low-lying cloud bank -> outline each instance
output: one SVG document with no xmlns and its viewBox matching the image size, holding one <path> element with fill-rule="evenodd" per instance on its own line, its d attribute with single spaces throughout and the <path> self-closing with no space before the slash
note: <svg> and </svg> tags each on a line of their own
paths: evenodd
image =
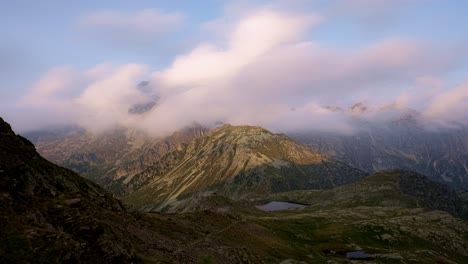
<svg viewBox="0 0 468 264">
<path fill-rule="evenodd" d="M 257 125 L 280 131 L 315 129 L 329 131 L 351 132 L 353 128 L 348 122 L 353 113 L 348 111 L 335 111 L 327 106 L 348 106 L 361 100 L 373 106 L 372 114 L 363 115 L 370 119 L 380 117 L 381 108 L 390 105 L 399 112 L 412 108 L 418 110 L 427 123 L 445 126 L 455 123 L 467 125 L 468 89 L 468 80 L 451 89 L 435 77 L 443 75 L 455 67 L 457 62 L 452 53 L 413 39 L 394 37 L 384 39 L 371 45 L 354 48 L 343 48 L 329 47 L 309 39 L 314 28 L 325 22 L 325 18 L 317 14 L 297 14 L 281 12 L 273 9 L 258 9 L 242 16 L 224 36 L 225 41 L 221 44 L 214 42 L 201 43 L 188 53 L 177 56 L 168 68 L 155 71 L 144 65 L 134 64 L 120 65 L 102 64 L 87 70 L 78 70 L 71 67 L 60 67 L 50 70 L 35 83 L 27 95 L 18 102 L 18 113 L 29 113 L 23 124 L 24 129 L 37 128 L 38 119 L 42 125 L 75 123 L 97 133 L 117 125 L 143 129 L 155 135 L 164 135 L 196 122 L 206 126 L 220 122 Z M 136 113 L 132 109 L 139 105 L 151 105 L 155 103 L 154 107 Z M 91 21 L 101 21 L 95 17 Z"/>
</svg>

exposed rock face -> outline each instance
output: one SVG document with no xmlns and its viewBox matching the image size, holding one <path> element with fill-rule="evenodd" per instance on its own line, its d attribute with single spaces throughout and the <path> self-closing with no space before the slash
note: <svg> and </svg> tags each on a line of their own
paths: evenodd
<svg viewBox="0 0 468 264">
<path fill-rule="evenodd" d="M 286 136 L 273 134 L 263 128 L 247 126 L 236 126 L 224 125 L 208 134 L 193 141 L 188 146 L 183 159 L 170 171 L 157 177 L 150 183 L 138 191 L 126 197 L 126 201 L 145 210 L 163 210 L 167 205 L 171 206 L 197 192 L 211 191 L 233 199 L 242 199 L 253 196 L 259 196 L 275 192 L 301 189 L 322 188 L 330 188 L 355 181 L 366 176 L 363 172 L 336 161 L 330 160 L 316 152 L 310 151 L 307 147 L 296 143 Z"/>
<path fill-rule="evenodd" d="M 412 170 L 425 175 L 438 182 L 443 182 L 456 189 L 468 189 L 468 129 L 464 128 L 439 130 L 429 130 L 419 126 L 414 118 L 410 117 L 406 119 L 402 119 L 391 123 L 374 126 L 367 123 L 362 123 L 357 133 L 350 135 L 327 133 L 306 133 L 291 135 L 294 139 L 309 146 L 313 149 L 327 154 L 336 159 L 370 173 L 388 169 L 403 169 Z"/>
<path fill-rule="evenodd" d="M 36 145 L 39 153 L 49 160 L 62 166 L 69 168 L 82 175 L 98 183 L 118 196 L 121 196 L 139 188 L 152 178 L 146 179 L 147 174 L 141 174 L 148 166 L 152 166 L 155 171 L 162 172 L 168 171 L 179 157 L 178 152 L 183 152 L 189 142 L 205 133 L 207 129 L 197 126 L 173 133 L 170 137 L 163 138 L 153 138 L 140 131 L 122 128 L 96 135 L 89 133 L 82 129 L 77 128 L 59 131 L 35 132 L 26 134 Z M 137 179 L 132 178 L 139 173 Z"/>
<path fill-rule="evenodd" d="M 121 204 L 96 184 L 83 178 L 71 171 L 57 166 L 44 159 L 36 152 L 33 144 L 26 139 L 15 134 L 7 123 L 0 118 L 0 214 L 1 219 L 0 234 L 0 262 L 7 263 L 47 262 L 52 263 L 85 261 L 90 262 L 109 262 L 116 261 L 126 263 L 133 262 L 137 260 L 132 244 L 118 231 L 121 226 L 110 219 L 122 219 L 125 211 Z"/>
</svg>

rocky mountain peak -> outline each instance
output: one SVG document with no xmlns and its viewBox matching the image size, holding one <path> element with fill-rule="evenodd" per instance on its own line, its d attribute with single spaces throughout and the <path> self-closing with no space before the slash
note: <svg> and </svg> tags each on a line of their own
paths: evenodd
<svg viewBox="0 0 468 264">
<path fill-rule="evenodd" d="M 311 164 L 319 162 L 324 157 L 318 153 L 312 151 L 305 146 L 298 144 L 288 137 L 284 135 L 277 135 L 261 127 L 255 126 L 240 126 L 224 125 L 191 143 L 188 148 L 188 155 L 195 157 L 205 156 L 212 158 L 213 155 L 220 156 L 230 155 L 232 159 L 239 163 L 237 171 L 243 168 L 246 169 L 266 164 L 273 163 L 278 160 L 300 164 Z M 197 152 L 202 144 L 202 152 Z"/>
<path fill-rule="evenodd" d="M 351 112 L 354 113 L 362 113 L 366 111 L 367 111 L 368 107 L 362 102 L 359 102 L 350 107 Z"/>
<path fill-rule="evenodd" d="M 171 170 L 162 177 L 154 177 L 154 181 L 141 189 L 127 196 L 126 201 L 135 206 L 144 206 L 143 210 L 161 210 L 168 206 L 172 206 L 193 194 L 208 191 L 214 191 L 233 199 L 245 198 L 249 196 L 287 190 L 328 187 L 339 185 L 364 177 L 365 173 L 340 163 L 330 161 L 323 155 L 295 142 L 287 136 L 274 134 L 264 128 L 252 126 L 237 126 L 225 125 L 218 128 L 202 137 L 196 139 L 189 144 L 182 160 Z"/>
<path fill-rule="evenodd" d="M 275 135 L 269 131 L 263 128 L 255 126 L 239 126 L 225 125 L 218 128 L 211 134 L 214 139 L 219 139 L 225 142 L 242 145 L 253 145 L 273 139 Z"/>
</svg>

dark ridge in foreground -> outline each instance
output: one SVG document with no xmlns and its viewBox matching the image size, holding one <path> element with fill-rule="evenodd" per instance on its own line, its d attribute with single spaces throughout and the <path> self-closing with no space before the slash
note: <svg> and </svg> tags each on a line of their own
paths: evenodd
<svg viewBox="0 0 468 264">
<path fill-rule="evenodd" d="M 127 214 L 119 201 L 115 199 L 96 184 L 81 177 L 72 171 L 57 166 L 47 161 L 37 153 L 33 144 L 26 139 L 14 133 L 9 125 L 0 118 L 0 205 L 1 217 L 0 236 L 0 263 L 26 263 L 37 262 L 50 263 L 63 262 L 67 263 L 88 262 L 110 262 L 131 263 L 137 260 L 133 246 L 124 236 L 118 223 Z"/>
</svg>

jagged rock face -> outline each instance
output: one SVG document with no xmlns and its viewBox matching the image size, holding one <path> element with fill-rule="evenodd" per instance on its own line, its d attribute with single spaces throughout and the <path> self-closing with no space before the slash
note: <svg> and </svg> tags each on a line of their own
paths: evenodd
<svg viewBox="0 0 468 264">
<path fill-rule="evenodd" d="M 341 163 L 330 160 L 316 152 L 310 151 L 306 146 L 300 145 L 283 135 L 276 135 L 262 128 L 246 126 L 234 126 L 226 125 L 216 129 L 207 135 L 197 139 L 189 144 L 183 159 L 169 172 L 154 179 L 151 183 L 125 198 L 126 201 L 145 210 L 162 210 L 168 205 L 172 206 L 195 193 L 206 191 L 216 192 L 232 199 L 243 199 L 255 195 L 259 196 L 274 192 L 300 189 L 323 188 L 328 188 L 352 182 L 367 175 L 363 172 Z"/>
<path fill-rule="evenodd" d="M 325 153 L 338 160 L 370 173 L 388 169 L 404 169 L 416 171 L 427 176 L 436 181 L 445 183 L 454 188 L 468 189 L 468 132 L 466 128 L 440 130 L 427 130 L 417 125 L 415 119 L 411 118 L 388 124 L 373 126 L 365 123 L 355 134 L 349 135 L 317 133 L 297 134 L 291 136 L 300 142 L 306 144 L 315 150 Z"/>
<path fill-rule="evenodd" d="M 132 129 L 118 129 L 95 135 L 89 133 L 82 129 L 67 130 L 63 133 L 43 132 L 27 133 L 26 137 L 31 138 L 36 145 L 39 153 L 49 160 L 63 166 L 71 169 L 83 176 L 93 180 L 111 191 L 116 195 L 120 196 L 139 188 L 148 180 L 142 172 L 150 166 L 155 167 L 164 172 L 172 167 L 174 160 L 180 156 L 172 153 L 184 151 L 186 146 L 191 140 L 204 134 L 206 129 L 196 126 L 173 133 L 170 137 L 163 138 L 154 138 L 143 132 Z M 132 180 L 135 175 L 139 175 L 136 179 Z"/>
<path fill-rule="evenodd" d="M 125 211 L 121 204 L 99 186 L 67 169 L 59 167 L 42 158 L 35 150 L 34 145 L 26 139 L 15 134 L 7 123 L 0 119 L 0 209 L 1 213 L 0 240 L 0 262 L 7 263 L 47 262 L 51 263 L 88 261 L 107 262 L 119 260 L 125 263 L 135 261 L 135 254 L 132 246 L 116 231 L 120 228 L 108 219 L 119 219 Z"/>
</svg>

